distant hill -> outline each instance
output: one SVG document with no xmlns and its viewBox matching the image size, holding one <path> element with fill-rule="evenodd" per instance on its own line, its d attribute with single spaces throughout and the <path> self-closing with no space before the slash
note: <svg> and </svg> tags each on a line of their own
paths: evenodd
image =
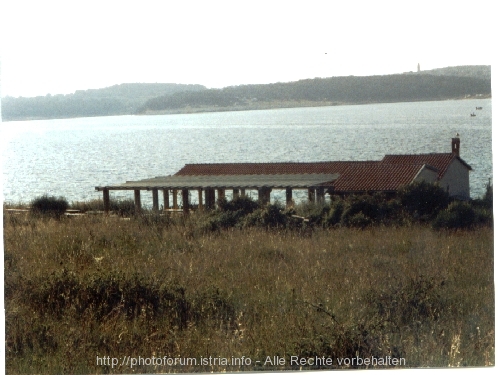
<svg viewBox="0 0 500 375">
<path fill-rule="evenodd" d="M 208 111 L 240 110 L 285 107 L 355 104 L 385 102 L 424 101 L 453 99 L 478 96 L 487 97 L 491 95 L 491 66 L 453 67 L 413 73 L 361 77 L 357 76 L 308 79 L 294 82 L 259 85 L 244 85 L 194 92 L 181 92 L 148 100 L 138 112 L 145 114 Z"/>
<path fill-rule="evenodd" d="M 131 83 L 112 86 L 106 88 L 80 91 L 67 95 L 42 96 L 33 98 L 3 98 L 1 112 L 4 121 L 14 120 L 82 117 L 115 115 L 184 113 L 210 111 L 249 110 L 255 109 L 373 103 L 456 99 L 470 97 L 491 97 L 491 66 L 459 66 L 431 70 L 398 74 L 361 77 L 357 76 L 305 79 L 294 82 L 252 85 L 231 86 L 220 89 L 208 89 L 201 85 Z"/>
<path fill-rule="evenodd" d="M 491 66 L 483 65 L 474 65 L 472 66 L 460 66 L 441 68 L 433 69 L 431 70 L 421 71 L 421 74 L 427 74 L 445 76 L 470 77 L 473 78 L 485 79 L 491 82 Z"/>
<path fill-rule="evenodd" d="M 183 91 L 199 91 L 206 90 L 205 86 L 167 83 L 127 83 L 99 89 L 79 90 L 72 94 L 64 95 L 50 95 L 26 98 L 22 97 L 17 98 L 9 97 L 2 98 L 2 121 L 32 119 L 43 119 L 100 116 L 133 114 L 149 99 L 160 96 L 172 94 Z"/>
</svg>

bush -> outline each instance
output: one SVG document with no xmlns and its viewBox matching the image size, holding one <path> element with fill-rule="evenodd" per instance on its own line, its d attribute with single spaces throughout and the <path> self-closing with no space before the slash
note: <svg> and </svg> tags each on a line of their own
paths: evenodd
<svg viewBox="0 0 500 375">
<path fill-rule="evenodd" d="M 340 223 L 345 204 L 344 200 L 340 199 L 336 199 L 331 202 L 330 210 L 325 217 L 325 226 L 332 226 L 336 225 Z"/>
<path fill-rule="evenodd" d="M 135 212 L 135 203 L 133 199 L 110 199 L 110 211 L 115 213 L 121 216 L 132 216 Z M 93 200 L 81 202 L 72 202 L 71 208 L 76 209 L 82 212 L 95 211 L 104 211 L 104 203 L 102 199 L 93 199 Z"/>
<path fill-rule="evenodd" d="M 322 225 L 324 222 L 326 217 L 329 213 L 331 206 L 325 203 L 308 202 L 300 204 L 293 208 L 293 213 L 290 210 L 290 214 L 294 214 L 299 216 L 308 218 L 308 223 L 311 225 Z"/>
<path fill-rule="evenodd" d="M 432 223 L 432 227 L 435 229 L 468 229 L 473 227 L 478 221 L 478 216 L 475 209 L 468 203 L 457 201 L 451 203 L 448 208 L 439 212 L 436 218 Z"/>
<path fill-rule="evenodd" d="M 243 226 L 248 227 L 254 226 L 263 227 L 286 227 L 288 223 L 289 216 L 285 213 L 282 207 L 278 204 L 268 204 L 262 208 L 257 210 L 250 214 L 246 216 L 243 221 Z"/>
<path fill-rule="evenodd" d="M 256 210 L 260 206 L 259 203 L 253 200 L 247 196 L 239 196 L 234 199 L 230 201 L 224 198 L 218 200 L 218 206 L 221 211 L 228 212 L 239 212 L 243 215 L 249 214 Z"/>
<path fill-rule="evenodd" d="M 493 208 L 493 186 L 490 180 L 487 185 L 485 185 L 486 190 L 485 193 L 482 198 L 475 201 L 474 202 L 477 206 L 492 210 Z"/>
<path fill-rule="evenodd" d="M 407 212 L 415 217 L 415 218 L 424 220 L 435 217 L 439 211 L 447 207 L 449 202 L 449 194 L 442 189 L 439 185 L 429 183 L 424 181 L 420 181 L 403 187 L 397 191 L 397 195 L 401 202 L 402 206 Z"/>
<path fill-rule="evenodd" d="M 369 224 L 380 221 L 384 218 L 386 210 L 384 208 L 385 200 L 378 196 L 377 197 L 369 195 L 364 195 L 360 196 L 353 196 L 346 200 L 340 220 L 342 225 L 349 226 L 364 227 Z"/>
<path fill-rule="evenodd" d="M 135 214 L 135 203 L 133 199 L 124 199 L 122 200 L 110 200 L 110 211 L 114 212 L 121 216 L 131 216 Z"/>
<path fill-rule="evenodd" d="M 44 195 L 34 199 L 31 203 L 31 212 L 36 215 L 43 215 L 52 216 L 58 218 L 64 214 L 67 209 L 68 209 L 69 205 L 65 198 L 59 197 L 59 198 L 52 196 Z"/>
<path fill-rule="evenodd" d="M 349 227 L 364 228 L 368 226 L 373 223 L 371 219 L 366 216 L 361 212 L 357 212 L 357 213 L 351 216 L 349 216 L 345 219 L 343 224 Z"/>
</svg>

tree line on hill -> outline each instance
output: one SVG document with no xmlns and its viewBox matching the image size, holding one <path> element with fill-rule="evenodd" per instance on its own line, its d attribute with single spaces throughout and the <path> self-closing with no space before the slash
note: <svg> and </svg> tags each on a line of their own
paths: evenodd
<svg viewBox="0 0 500 375">
<path fill-rule="evenodd" d="M 2 98 L 2 121 L 20 120 L 66 118 L 102 116 L 127 115 L 133 114 L 149 99 L 160 96 L 169 95 L 181 91 L 187 92 L 207 89 L 201 85 L 174 84 L 170 83 L 127 83 L 99 89 L 79 90 L 72 94 L 62 95 L 51 95 L 32 97 L 8 97 Z"/>
<path fill-rule="evenodd" d="M 19 98 L 7 97 L 2 99 L 2 121 L 17 120 L 143 114 L 256 109 L 300 106 L 356 104 L 392 102 L 442 100 L 470 97 L 491 97 L 491 66 L 458 66 L 418 72 L 378 76 L 355 76 L 307 79 L 294 82 L 232 86 L 219 89 L 208 89 L 201 85 L 163 84 L 123 84 L 101 89 L 80 91 L 67 95 L 49 95 L 32 98 Z"/>
<path fill-rule="evenodd" d="M 332 105 L 419 101 L 455 99 L 471 96 L 491 96 L 491 84 L 489 80 L 470 77 L 444 76 L 436 76 L 424 74 L 399 74 L 383 76 L 316 78 L 287 83 L 278 83 L 263 85 L 247 85 L 237 86 L 193 92 L 181 92 L 148 100 L 137 112 L 141 113 L 210 107 L 214 110 L 256 108 L 260 105 L 270 107 L 289 106 L 304 104 L 311 105 Z"/>
</svg>

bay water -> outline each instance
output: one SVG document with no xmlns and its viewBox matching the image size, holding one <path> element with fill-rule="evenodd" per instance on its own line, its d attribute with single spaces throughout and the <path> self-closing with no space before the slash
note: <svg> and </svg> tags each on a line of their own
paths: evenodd
<svg viewBox="0 0 500 375">
<path fill-rule="evenodd" d="M 188 163 L 266 162 L 356 160 L 380 160 L 387 154 L 406 154 L 451 152 L 451 138 L 459 133 L 461 141 L 460 156 L 474 169 L 470 173 L 471 197 L 476 198 L 484 194 L 485 186 L 492 177 L 492 115 L 491 98 L 441 101 L 356 105 L 206 113 L 145 116 L 125 116 L 3 122 L 1 128 L 3 200 L 9 203 L 29 203 L 33 198 L 45 194 L 65 197 L 70 202 L 101 198 L 102 194 L 95 191 L 95 186 L 113 185 L 128 181 L 173 174 Z M 112 192 L 111 198 L 133 199 L 133 192 Z M 150 194 L 143 191 L 145 207 L 151 204 Z"/>
</svg>

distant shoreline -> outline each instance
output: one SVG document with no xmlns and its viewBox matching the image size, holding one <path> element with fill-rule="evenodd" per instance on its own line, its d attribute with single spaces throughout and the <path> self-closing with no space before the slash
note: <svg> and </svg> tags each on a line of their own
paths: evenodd
<svg viewBox="0 0 500 375">
<path fill-rule="evenodd" d="M 208 106 L 202 107 L 187 107 L 179 109 L 163 110 L 154 111 L 148 110 L 142 113 L 128 113 L 112 115 L 81 116 L 67 117 L 22 117 L 9 119 L 5 120 L 3 118 L 1 122 L 29 121 L 46 120 L 55 120 L 94 117 L 132 116 L 150 116 L 163 115 L 186 114 L 211 113 L 223 112 L 244 111 L 297 108 L 307 108 L 339 106 L 361 105 L 417 102 L 439 101 L 462 100 L 480 100 L 491 99 L 493 95 L 489 94 L 488 95 L 472 96 L 465 98 L 461 98 L 431 99 L 408 101 L 382 101 L 360 102 L 355 102 L 343 103 L 337 102 L 293 101 L 284 101 L 268 102 L 252 103 L 247 105 L 243 105 L 223 107 Z"/>
<path fill-rule="evenodd" d="M 179 114 L 193 114 L 200 113 L 221 112 L 244 111 L 264 110 L 273 109 L 304 108 L 339 106 L 363 105 L 378 104 L 402 103 L 419 102 L 439 101 L 462 100 L 478 100 L 491 99 L 492 95 L 483 95 L 481 96 L 473 96 L 465 98 L 453 98 L 429 100 L 430 99 L 409 101 L 382 101 L 360 102 L 341 103 L 331 102 L 281 102 L 274 103 L 270 102 L 253 105 L 239 106 L 217 107 L 189 107 L 181 109 L 163 110 L 154 111 L 150 110 L 135 115 L 141 116 Z"/>
</svg>

